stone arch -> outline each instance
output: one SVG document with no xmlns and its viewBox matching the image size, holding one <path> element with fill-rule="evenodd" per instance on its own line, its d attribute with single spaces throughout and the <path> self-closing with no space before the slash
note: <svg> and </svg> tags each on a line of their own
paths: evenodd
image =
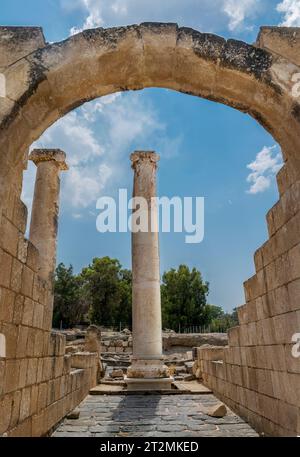
<svg viewBox="0 0 300 457">
<path fill-rule="evenodd" d="M 293 74 L 300 71 L 296 65 L 263 49 L 235 40 L 226 40 L 215 35 L 203 33 L 173 24 L 145 23 L 126 27 L 87 30 L 62 42 L 47 45 L 10 65 L 4 72 L 7 83 L 7 103 L 4 107 L 0 128 L 1 164 L 15 168 L 31 143 L 41 135 L 51 124 L 74 108 L 89 100 L 117 91 L 142 89 L 148 87 L 164 87 L 226 104 L 252 116 L 270 132 L 282 148 L 284 157 L 299 160 L 299 138 L 300 106 L 292 94 Z"/>
<path fill-rule="evenodd" d="M 63 362 L 67 378 L 72 378 L 70 363 L 64 354 L 64 341 L 56 334 L 50 338 L 52 290 L 38 275 L 39 254 L 35 246 L 25 240 L 26 210 L 20 200 L 22 170 L 26 165 L 28 148 L 51 124 L 76 107 L 95 98 L 122 90 L 136 90 L 148 87 L 163 87 L 226 104 L 252 116 L 268 131 L 281 146 L 286 163 L 277 176 L 280 200 L 267 214 L 269 238 L 255 254 L 255 275 L 245 283 L 246 304 L 239 309 L 239 326 L 229 331 L 229 348 L 216 350 L 198 349 L 199 369 L 206 384 L 259 430 L 272 435 L 299 434 L 299 368 L 288 351 L 293 333 L 299 333 L 300 247 L 300 137 L 299 133 L 300 113 L 299 99 L 294 96 L 294 75 L 300 73 L 300 59 L 287 40 L 282 55 L 272 48 L 269 36 L 261 37 L 256 46 L 203 33 L 173 24 L 145 23 L 126 27 L 87 30 L 60 43 L 45 44 L 40 28 L 0 28 L 0 37 L 4 29 L 3 51 L 0 55 L 0 71 L 6 79 L 6 97 L 0 101 L 0 262 L 9 267 L 0 271 L 0 283 L 7 291 L 17 284 L 23 298 L 34 298 L 35 304 L 32 321 L 16 325 L 7 318 L 1 328 L 7 342 L 6 355 L 8 360 L 17 360 L 37 358 L 51 363 L 45 388 L 50 390 L 53 379 L 63 375 Z M 95 366 L 92 355 L 72 362 L 75 368 L 84 368 L 84 382 L 78 387 L 81 378 L 72 383 L 76 390 L 48 406 L 44 405 L 31 415 L 22 415 L 13 423 L 1 424 L 0 432 L 40 435 L 46 432 L 85 396 L 95 379 Z M 19 313 L 19 305 L 12 294 L 8 294 L 9 305 Z M 13 394 L 5 394 L 0 399 L 0 405 L 11 404 Z M 283 31 L 299 41 L 299 32 Z M 12 279 L 12 269 L 19 274 Z M 33 306 L 31 301 L 26 300 L 26 306 Z M 8 35 L 11 40 L 5 45 Z M 18 344 L 28 340 L 29 344 Z"/>
</svg>

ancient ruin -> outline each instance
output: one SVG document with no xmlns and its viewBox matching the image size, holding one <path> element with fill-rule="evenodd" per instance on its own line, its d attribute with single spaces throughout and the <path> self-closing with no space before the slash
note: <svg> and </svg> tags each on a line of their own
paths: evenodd
<svg viewBox="0 0 300 457">
<path fill-rule="evenodd" d="M 300 28 L 263 27 L 254 45 L 200 32 L 173 24 L 146 23 L 126 27 L 86 30 L 60 43 L 46 43 L 42 30 L 36 27 L 0 27 L 0 72 L 5 78 L 5 96 L 0 92 L 0 344 L 0 434 L 11 436 L 41 436 L 46 434 L 82 400 L 97 383 L 99 354 L 86 352 L 66 354 L 64 335 L 51 332 L 53 294 L 51 277 L 55 255 L 55 242 L 57 179 L 61 161 L 50 154 L 50 161 L 37 163 L 39 174 L 44 181 L 45 168 L 50 169 L 46 184 L 53 190 L 47 196 L 37 181 L 33 208 L 41 208 L 42 199 L 51 211 L 52 220 L 47 221 L 47 233 L 39 231 L 45 222 L 46 214 L 34 212 L 31 223 L 30 240 L 26 240 L 27 210 L 20 198 L 23 170 L 27 164 L 29 148 L 52 123 L 85 102 L 117 91 L 142 89 L 148 87 L 163 87 L 226 104 L 252 116 L 271 134 L 281 147 L 285 164 L 277 176 L 280 199 L 267 215 L 269 238 L 254 254 L 256 274 L 244 284 L 246 304 L 239 309 L 239 325 L 229 331 L 227 347 L 198 348 L 196 373 L 215 394 L 259 432 L 275 436 L 295 436 L 300 434 L 300 376 L 299 359 L 292 355 L 293 335 L 300 332 L 300 101 L 300 96 L 295 77 L 300 74 Z M 42 241 L 45 235 L 47 246 Z"/>
</svg>

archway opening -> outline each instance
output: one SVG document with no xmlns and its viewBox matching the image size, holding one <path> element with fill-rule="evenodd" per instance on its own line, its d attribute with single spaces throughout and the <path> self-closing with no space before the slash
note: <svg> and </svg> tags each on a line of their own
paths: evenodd
<svg viewBox="0 0 300 457">
<path fill-rule="evenodd" d="M 186 233 L 161 233 L 161 273 L 183 263 L 200 270 L 204 279 L 210 283 L 209 303 L 223 307 L 227 313 L 244 303 L 243 281 L 254 274 L 253 253 L 267 238 L 265 215 L 278 198 L 274 176 L 281 166 L 280 149 L 271 136 L 250 117 L 228 107 L 163 89 L 146 89 L 135 93 L 121 93 L 97 99 L 68 114 L 49 129 L 32 147 L 60 147 L 67 153 L 70 170 L 62 176 L 62 201 L 58 249 L 58 261 L 73 265 L 76 274 L 94 258 L 108 256 L 119 259 L 124 268 L 131 268 L 129 233 L 98 233 L 96 227 L 97 214 L 96 200 L 105 194 L 115 199 L 118 206 L 118 192 L 120 188 L 126 189 L 129 199 L 132 191 L 132 174 L 130 168 L 129 153 L 136 149 L 157 150 L 161 156 L 159 171 L 159 196 L 205 197 L 205 237 L 200 244 L 185 244 Z M 25 202 L 30 203 L 32 196 L 35 168 L 31 163 L 25 175 Z"/>
</svg>

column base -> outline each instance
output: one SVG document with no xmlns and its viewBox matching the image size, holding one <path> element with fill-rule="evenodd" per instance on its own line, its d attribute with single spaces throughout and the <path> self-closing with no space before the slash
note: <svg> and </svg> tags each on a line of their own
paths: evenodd
<svg viewBox="0 0 300 457">
<path fill-rule="evenodd" d="M 147 391 L 170 390 L 172 386 L 173 378 L 169 377 L 169 378 L 128 378 L 126 375 L 125 382 L 129 391 Z"/>
<path fill-rule="evenodd" d="M 127 372 L 127 376 L 125 377 L 125 381 L 129 390 L 167 390 L 171 389 L 171 385 L 173 381 L 173 379 L 170 375 L 168 367 L 164 364 L 162 359 L 155 359 L 132 359 L 132 365 L 128 368 Z"/>
</svg>

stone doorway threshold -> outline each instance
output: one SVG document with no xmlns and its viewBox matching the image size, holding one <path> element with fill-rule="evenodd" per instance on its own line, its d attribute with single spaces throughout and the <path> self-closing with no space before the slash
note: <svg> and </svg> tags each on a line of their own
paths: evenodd
<svg viewBox="0 0 300 457">
<path fill-rule="evenodd" d="M 116 382 L 103 381 L 94 388 L 90 390 L 90 395 L 117 395 L 115 394 L 124 395 L 171 395 L 194 394 L 200 395 L 205 394 L 211 394 L 212 391 L 197 381 L 190 381 L 186 382 L 176 381 L 172 383 L 172 389 L 166 390 L 142 391 L 144 390 L 127 390 L 126 384 L 122 381 Z"/>
</svg>

